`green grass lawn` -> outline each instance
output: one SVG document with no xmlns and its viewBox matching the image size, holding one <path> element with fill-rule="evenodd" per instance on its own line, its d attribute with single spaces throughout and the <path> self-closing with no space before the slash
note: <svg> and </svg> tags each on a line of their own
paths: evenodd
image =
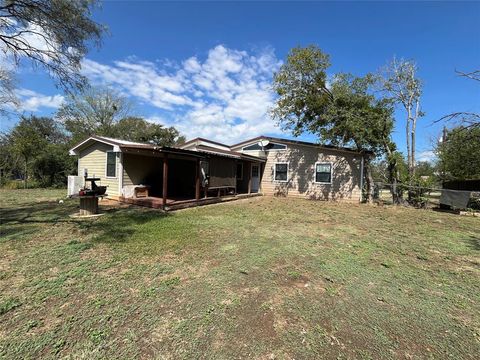
<svg viewBox="0 0 480 360">
<path fill-rule="evenodd" d="M 107 214 L 94 220 L 72 220 L 68 215 L 77 211 L 77 201 L 59 202 L 66 190 L 0 190 L 0 358 L 10 359 L 67 358 L 167 358 L 329 359 L 430 358 L 475 359 L 480 352 L 480 219 L 427 210 L 328 203 L 294 199 L 263 197 L 163 214 L 157 211 L 138 208 L 103 207 Z"/>
</svg>

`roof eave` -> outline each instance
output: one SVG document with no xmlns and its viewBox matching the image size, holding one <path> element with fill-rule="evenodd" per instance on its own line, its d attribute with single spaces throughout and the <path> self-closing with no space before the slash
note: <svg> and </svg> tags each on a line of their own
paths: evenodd
<svg viewBox="0 0 480 360">
<path fill-rule="evenodd" d="M 372 155 L 374 153 L 370 151 L 358 151 L 354 149 L 343 147 L 339 147 L 319 144 L 297 140 L 285 139 L 274 137 L 262 135 L 233 145 L 232 144 L 231 148 L 235 148 L 249 144 L 262 139 L 266 139 L 275 142 L 287 144 L 294 144 L 302 146 L 306 146 L 315 147 L 327 150 L 342 152 L 353 153 L 362 155 L 364 154 L 368 155 Z"/>
<path fill-rule="evenodd" d="M 91 136 L 86 139 L 75 146 L 69 150 L 69 155 L 74 156 L 78 156 L 79 154 L 79 150 L 82 146 L 90 141 L 95 141 L 103 143 L 112 146 L 114 152 L 121 152 L 121 149 L 119 145 L 113 142 L 100 138 L 93 136 Z"/>
</svg>

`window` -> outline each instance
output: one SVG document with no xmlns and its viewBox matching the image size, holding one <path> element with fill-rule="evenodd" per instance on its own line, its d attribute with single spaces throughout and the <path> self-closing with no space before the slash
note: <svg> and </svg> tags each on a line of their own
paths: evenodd
<svg viewBox="0 0 480 360">
<path fill-rule="evenodd" d="M 315 166 L 315 182 L 318 183 L 331 183 L 332 177 L 332 167 L 331 163 L 316 163 Z"/>
<path fill-rule="evenodd" d="M 259 177 L 259 165 L 252 165 L 252 177 Z"/>
<path fill-rule="evenodd" d="M 288 179 L 288 163 L 277 163 L 275 164 L 274 173 L 274 180 L 277 181 L 286 182 Z"/>
<path fill-rule="evenodd" d="M 106 170 L 106 177 L 116 177 L 116 153 L 111 151 L 109 151 L 108 153 L 107 151 Z"/>
<path fill-rule="evenodd" d="M 266 145 L 263 148 L 263 150 L 284 150 L 288 147 L 286 145 L 275 143 L 270 143 Z M 261 151 L 262 149 L 262 148 L 259 143 L 255 143 L 244 147 L 241 149 L 244 151 Z"/>
<path fill-rule="evenodd" d="M 239 180 L 243 180 L 243 163 L 237 163 L 236 175 L 236 179 Z"/>
</svg>

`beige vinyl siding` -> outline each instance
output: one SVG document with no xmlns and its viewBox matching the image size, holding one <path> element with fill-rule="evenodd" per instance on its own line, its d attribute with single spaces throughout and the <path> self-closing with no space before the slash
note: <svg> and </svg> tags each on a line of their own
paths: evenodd
<svg viewBox="0 0 480 360">
<path fill-rule="evenodd" d="M 120 154 L 116 153 L 117 159 L 116 176 L 111 178 L 106 178 L 106 165 L 107 151 L 112 151 L 113 147 L 104 143 L 96 142 L 80 151 L 78 162 L 78 172 L 81 176 L 83 173 L 83 169 L 87 169 L 89 177 L 97 177 L 101 179 L 98 185 L 104 185 L 108 186 L 107 193 L 110 197 L 119 197 L 119 187 L 118 189 L 120 172 Z"/>
<path fill-rule="evenodd" d="M 361 156 L 358 154 L 320 148 L 313 146 L 287 144 L 287 150 L 275 151 L 268 151 L 261 184 L 262 191 L 265 195 L 292 196 L 323 200 L 344 200 L 359 203 L 361 194 L 360 189 L 360 176 Z M 332 164 L 332 184 L 315 183 L 315 166 L 317 162 Z M 275 163 L 288 163 L 288 178 L 287 182 L 274 181 L 274 171 Z M 249 154 L 252 152 L 244 152 Z"/>
</svg>

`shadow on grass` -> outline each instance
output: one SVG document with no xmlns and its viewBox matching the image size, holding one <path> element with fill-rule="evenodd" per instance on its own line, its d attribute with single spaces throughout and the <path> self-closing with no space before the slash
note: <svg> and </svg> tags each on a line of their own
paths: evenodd
<svg viewBox="0 0 480 360">
<path fill-rule="evenodd" d="M 10 237 L 11 236 L 25 236 L 34 234 L 36 231 L 36 229 L 28 226 L 28 225 L 5 226 L 4 227 L 2 222 L 0 228 L 0 242 L 2 242 L 2 239 L 6 239 Z"/>
<path fill-rule="evenodd" d="M 466 242 L 468 247 L 474 250 L 479 251 L 480 251 L 480 239 L 479 237 L 471 236 L 469 238 L 465 239 L 465 243 Z"/>
<path fill-rule="evenodd" d="M 106 214 L 100 218 L 82 219 L 73 219 L 69 216 L 78 211 L 78 204 L 72 201 L 68 201 L 63 204 L 58 204 L 57 202 L 47 201 L 33 204 L 29 206 L 23 206 L 7 208 L 0 208 L 0 236 L 5 239 L 12 237 L 18 238 L 19 236 L 36 234 L 35 233 L 40 227 L 62 223 L 69 224 L 74 224 L 84 235 L 93 235 L 95 242 L 100 242 L 113 244 L 127 241 L 135 232 L 137 226 L 169 216 L 168 214 L 155 210 L 136 207 L 124 207 L 100 206 L 100 212 Z"/>
<path fill-rule="evenodd" d="M 170 216 L 170 214 L 154 210 L 133 207 L 131 208 L 115 208 L 105 210 L 106 215 L 92 221 L 81 220 L 76 222 L 80 229 L 85 233 L 94 235 L 94 242 L 112 244 L 126 242 L 137 231 L 136 227 L 160 219 Z"/>
<path fill-rule="evenodd" d="M 71 203 L 67 204 L 59 204 L 55 202 L 41 202 L 28 206 L 5 208 L 0 208 L 0 222 L 2 226 L 7 225 L 37 223 L 54 223 L 68 221 L 68 213 L 74 210 L 75 206 Z"/>
</svg>

